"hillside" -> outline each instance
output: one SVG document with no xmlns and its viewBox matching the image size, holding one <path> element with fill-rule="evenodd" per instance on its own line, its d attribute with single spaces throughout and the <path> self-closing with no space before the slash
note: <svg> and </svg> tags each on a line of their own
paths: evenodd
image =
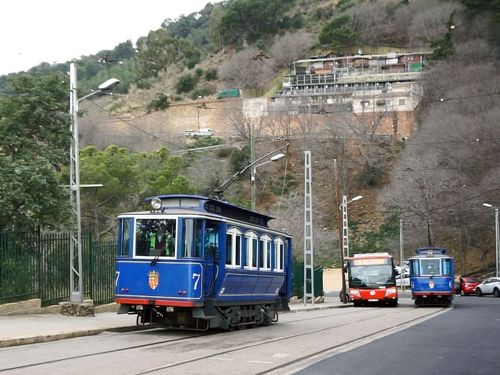
<svg viewBox="0 0 500 375">
<path fill-rule="evenodd" d="M 493 211 L 481 206 L 485 202 L 500 206 L 500 133 L 497 123 L 499 108 L 498 38 L 499 10 L 493 1 L 387 0 L 374 1 L 351 0 L 330 1 L 308 0 L 233 0 L 206 7 L 198 13 L 170 22 L 137 41 L 137 51 L 128 42 L 113 51 L 103 51 L 79 63 L 82 92 L 97 85 L 105 73 L 123 81 L 121 96 L 100 98 L 94 102 L 81 103 L 86 112 L 81 121 L 82 143 L 104 148 L 111 143 L 139 152 L 166 147 L 175 155 L 186 155 L 186 148 L 198 145 L 198 141 L 182 136 L 185 130 L 208 128 L 215 130 L 217 148 L 188 154 L 182 158 L 187 167 L 184 172 L 199 194 L 208 192 L 234 173 L 231 154 L 240 153 L 243 161 L 250 161 L 249 140 L 255 139 L 255 155 L 262 155 L 289 142 L 287 159 L 259 168 L 257 176 L 257 207 L 278 217 L 273 224 L 294 235 L 296 257 L 301 258 L 303 223 L 303 151 L 312 150 L 313 156 L 315 251 L 318 264 L 329 265 L 338 263 L 337 205 L 334 186 L 340 185 L 342 194 L 350 196 L 363 195 L 364 199 L 349 206 L 351 251 L 388 251 L 399 255 L 399 224 L 403 224 L 405 254 L 410 255 L 414 247 L 431 243 L 447 247 L 457 259 L 458 273 L 468 273 L 494 265 Z M 272 104 L 282 91 L 285 76 L 292 74 L 296 60 L 326 55 L 381 54 L 392 51 L 432 51 L 422 79 L 423 98 L 412 115 L 410 137 L 376 137 L 374 127 L 349 110 L 318 110 L 296 114 L 291 106 L 278 109 Z M 249 205 L 250 179 L 244 177 L 228 189 L 225 197 L 245 206 Z M 241 98 L 217 100 L 215 95 L 220 89 L 241 88 Z M 264 101 L 268 112 L 259 115 L 248 115 Z M 333 159 L 338 159 L 340 174 L 336 182 Z M 390 119 L 394 111 L 387 111 L 386 120 Z M 92 67 L 100 73 L 89 76 Z M 259 131 L 250 138 L 250 129 Z M 41 67 L 31 72 L 39 75 Z"/>
<path fill-rule="evenodd" d="M 481 25 L 486 13 L 478 14 L 475 19 L 462 18 L 459 2 L 447 2 L 444 9 L 439 2 L 428 1 L 427 5 L 434 5 L 441 13 L 441 20 L 450 20 L 451 12 L 459 28 L 454 28 L 451 37 L 444 28 L 443 41 L 452 38 L 452 51 L 439 45 L 436 52 L 450 54 L 440 62 L 436 61 L 426 75 L 425 98 L 418 109 L 418 131 L 404 144 L 384 144 L 353 136 L 352 131 L 333 129 L 328 124 L 349 124 L 345 114 L 311 115 L 309 120 L 317 125 L 297 129 L 286 139 L 290 144 L 287 163 L 270 166 L 258 174 L 258 208 L 279 216 L 275 224 L 294 234 L 297 257 L 301 254 L 303 167 L 303 150 L 313 150 L 314 197 L 316 210 L 315 229 L 315 246 L 319 263 L 332 264 L 338 259 L 333 159 L 341 159 L 343 171 L 342 184 L 344 193 L 350 196 L 363 195 L 365 199 L 350 206 L 351 245 L 354 251 L 388 250 L 398 254 L 399 240 L 399 217 L 403 219 L 406 252 L 410 254 L 413 247 L 425 245 L 429 239 L 434 243 L 449 247 L 457 259 L 459 273 L 471 272 L 494 263 L 494 237 L 492 233 L 491 213 L 480 208 L 483 201 L 499 202 L 498 179 L 498 143 L 486 140 L 498 140 L 498 131 L 488 120 L 498 109 L 498 98 L 495 94 L 498 75 L 490 63 L 491 45 L 480 35 L 487 34 Z M 234 118 L 237 112 L 242 112 L 242 99 L 218 101 L 208 96 L 198 100 L 173 102 L 167 109 L 146 114 L 139 102 L 147 103 L 154 90 L 133 89 L 121 102 L 138 111 L 129 111 L 118 105 L 120 116 L 132 116 L 135 125 L 160 137 L 139 143 L 136 133 L 131 149 L 141 150 L 166 145 L 174 152 L 183 148 L 182 130 L 200 127 L 212 127 L 228 147 L 239 147 L 246 132 L 237 126 L 238 121 L 245 123 L 244 117 Z M 269 82 L 267 70 L 245 72 L 243 65 L 259 51 L 250 47 L 240 52 L 223 51 L 211 57 L 224 72 L 224 66 L 238 66 L 241 72 L 232 72 L 232 78 L 237 74 L 259 77 L 249 86 L 242 89 L 246 97 L 265 91 L 260 81 Z M 227 198 L 248 205 L 250 185 L 243 178 L 227 192 Z M 273 130 L 262 125 L 263 133 L 256 146 L 256 155 L 283 144 L 274 142 Z M 195 182 L 200 169 L 197 164 L 207 165 L 206 159 L 223 160 L 216 151 L 193 157 L 190 169 Z M 480 115 L 485 121 L 472 127 L 466 125 L 477 111 L 473 102 L 480 92 L 482 108 L 490 108 L 490 113 L 484 112 Z M 174 87 L 175 76 L 164 74 L 155 89 L 165 92 Z M 295 187 L 281 196 L 283 167 Z M 347 8 L 353 18 L 366 13 L 369 5 L 362 1 L 358 7 Z M 232 173 L 229 169 L 217 168 L 217 161 L 210 170 L 221 180 Z M 484 144 L 482 151 L 471 150 L 469 140 L 479 138 Z M 123 131 L 115 134 L 127 138 L 135 131 L 128 126 L 122 126 Z M 266 51 L 265 65 L 279 66 L 272 60 L 273 54 Z M 428 12 L 413 14 L 413 18 L 423 23 Z M 363 176 L 368 172 L 379 176 L 367 183 Z M 228 87 L 219 75 L 217 89 Z M 92 133 L 104 142 L 106 132 Z M 203 62 L 203 70 L 213 66 L 209 59 Z M 381 35 L 389 39 L 389 32 L 382 28 Z M 348 135 L 349 142 L 338 141 Z M 479 171 L 474 165 L 482 165 Z M 468 33 L 461 32 L 467 27 Z M 367 162 L 372 168 L 366 169 Z"/>
</svg>

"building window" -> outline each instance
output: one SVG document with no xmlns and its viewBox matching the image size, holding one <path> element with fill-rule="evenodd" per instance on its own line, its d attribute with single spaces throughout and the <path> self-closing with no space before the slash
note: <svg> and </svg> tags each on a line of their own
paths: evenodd
<svg viewBox="0 0 500 375">
<path fill-rule="evenodd" d="M 399 105 L 403 106 L 404 104 L 405 106 L 405 99 L 399 99 Z"/>
</svg>

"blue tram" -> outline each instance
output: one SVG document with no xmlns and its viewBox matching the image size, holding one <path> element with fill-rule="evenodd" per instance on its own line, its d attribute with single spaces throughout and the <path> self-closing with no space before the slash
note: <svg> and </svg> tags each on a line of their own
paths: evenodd
<svg viewBox="0 0 500 375">
<path fill-rule="evenodd" d="M 416 251 L 417 255 L 409 258 L 410 276 L 410 280 L 412 295 L 416 306 L 427 305 L 442 305 L 449 306 L 452 302 L 454 291 L 454 262 L 453 257 L 446 255 L 446 250 L 442 248 L 433 247 L 417 248 Z"/>
<path fill-rule="evenodd" d="M 231 329 L 270 324 L 277 321 L 277 311 L 289 310 L 288 303 L 291 295 L 292 249 L 292 240 L 289 235 L 269 228 L 268 223 L 272 217 L 211 198 L 193 195 L 161 195 L 146 199 L 151 203 L 152 211 L 128 213 L 119 215 L 118 252 L 116 266 L 115 301 L 120 304 L 119 313 L 137 314 L 138 324 L 157 324 L 166 326 L 202 330 L 213 328 Z"/>
</svg>

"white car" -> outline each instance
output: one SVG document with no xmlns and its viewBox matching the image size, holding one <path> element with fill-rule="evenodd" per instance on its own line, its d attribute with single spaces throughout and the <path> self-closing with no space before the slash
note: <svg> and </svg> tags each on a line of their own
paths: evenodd
<svg viewBox="0 0 500 375">
<path fill-rule="evenodd" d="M 483 281 L 483 282 L 476 286 L 475 291 L 476 296 L 481 296 L 487 294 L 492 294 L 496 297 L 500 297 L 500 278 L 495 277 L 491 277 Z"/>
<path fill-rule="evenodd" d="M 404 273 L 401 275 L 397 275 L 396 278 L 396 285 L 397 287 L 401 287 L 402 285 L 405 287 L 410 287 L 410 282 L 409 273 Z M 401 277 L 402 275 L 402 278 Z M 401 281 L 402 280 L 402 283 Z"/>
</svg>

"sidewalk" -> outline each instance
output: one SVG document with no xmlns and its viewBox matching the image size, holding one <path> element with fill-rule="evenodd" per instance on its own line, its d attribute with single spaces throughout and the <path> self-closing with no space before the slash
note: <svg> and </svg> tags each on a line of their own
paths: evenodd
<svg viewBox="0 0 500 375">
<path fill-rule="evenodd" d="M 57 313 L 10 315 L 0 315 L 0 348 L 5 347 L 51 341 L 69 338 L 92 335 L 96 335 L 102 332 L 112 330 L 119 331 L 136 330 L 136 315 L 118 314 L 115 312 L 101 312 L 89 317 L 72 316 L 68 316 Z M 340 302 L 338 297 L 325 297 L 324 303 L 306 304 L 300 303 L 290 304 L 290 312 L 294 312 L 306 310 L 314 310 L 352 306 L 349 304 L 344 304 Z"/>
</svg>

